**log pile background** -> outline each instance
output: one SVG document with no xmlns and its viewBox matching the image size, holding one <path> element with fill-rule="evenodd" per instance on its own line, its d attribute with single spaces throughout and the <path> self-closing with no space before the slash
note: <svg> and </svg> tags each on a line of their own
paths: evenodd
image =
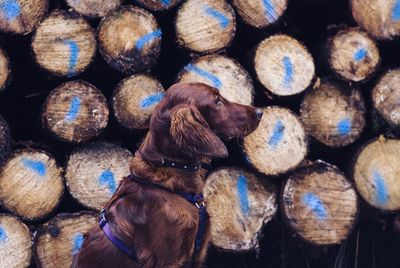
<svg viewBox="0 0 400 268">
<path fill-rule="evenodd" d="M 251 100 L 252 82 L 254 86 L 253 104 L 258 107 L 274 106 L 264 112 L 264 118 L 272 118 L 242 144 L 235 141 L 228 143 L 230 158 L 213 161 L 214 170 L 206 192 L 217 224 L 213 244 L 209 251 L 205 267 L 400 267 L 400 198 L 400 131 L 399 127 L 400 87 L 400 74 L 390 71 L 385 79 L 380 79 L 385 73 L 400 66 L 400 46 L 398 25 L 388 26 L 366 18 L 365 3 L 381 5 L 382 10 L 393 9 L 392 21 L 400 18 L 400 0 L 288 0 L 255 1 L 189 0 L 88 1 L 50 0 L 48 13 L 46 0 L 0 0 L 0 104 L 0 132 L 0 159 L 3 163 L 0 186 L 0 267 L 10 267 L 10 263 L 20 262 L 17 267 L 67 267 L 72 254 L 78 250 L 82 240 L 82 230 L 76 231 L 78 225 L 85 229 L 95 222 L 99 199 L 106 200 L 127 168 L 120 166 L 138 147 L 146 132 L 146 120 L 151 114 L 142 112 L 127 100 L 155 94 L 154 98 L 141 105 L 148 106 L 162 98 L 162 86 L 165 90 L 176 81 L 194 81 L 196 74 L 218 88 L 229 99 L 248 104 Z M 106 29 L 121 22 L 126 10 L 132 9 L 140 15 L 139 24 L 128 15 L 125 22 L 138 32 L 151 31 L 154 44 L 142 51 L 143 46 L 136 47 L 143 57 L 122 53 L 125 40 L 119 42 L 115 36 L 137 33 Z M 344 52 L 344 61 L 339 60 L 341 46 L 351 51 L 354 42 L 345 42 L 360 37 L 372 51 L 363 69 L 356 70 Z M 129 4 L 107 21 L 96 18 L 107 13 L 103 10 L 93 11 L 89 6 L 95 2 L 108 3 L 110 8 Z M 220 9 L 226 16 L 209 9 L 210 19 L 204 26 L 194 10 L 202 2 Z M 6 20 L 17 16 L 18 5 L 27 8 L 34 6 L 34 14 L 24 15 L 23 23 L 6 24 Z M 84 107 L 83 116 L 72 125 L 60 124 L 59 111 L 70 110 L 67 117 L 73 121 L 79 112 L 76 107 Z M 272 49 L 259 43 L 275 34 L 285 34 L 300 42 L 278 35 L 268 44 L 279 48 L 275 55 L 267 55 Z M 220 27 L 207 31 L 195 31 L 198 24 L 206 27 L 214 17 L 220 20 Z M 276 81 L 282 72 L 274 57 L 282 57 L 286 72 L 283 87 Z M 349 32 L 348 27 L 358 27 L 350 8 L 357 9 L 356 21 L 369 30 L 369 35 L 361 28 Z M 368 51 L 359 50 L 353 60 L 361 63 L 367 57 Z M 32 17 L 43 18 L 44 23 L 36 31 L 30 21 Z M 287 83 L 297 83 L 294 96 L 282 89 Z M 277 42 L 282 38 L 293 47 L 285 51 Z M 339 120 L 338 130 L 325 123 L 327 119 Z M 20 249 L 20 256 L 6 259 L 14 249 Z M 259 144 L 270 144 L 269 150 L 256 151 Z M 84 121 L 90 110 L 96 110 L 97 116 Z M 282 137 L 286 122 L 291 135 Z M 236 190 L 246 192 L 246 198 L 232 193 Z M 82 17 L 68 6 L 67 2 L 87 17 Z M 98 182 L 107 188 L 93 192 Z M 260 15 L 259 1 L 268 12 Z M 298 59 L 292 61 L 284 56 L 286 52 Z M 275 23 L 266 26 L 264 15 Z M 43 162 L 28 160 L 34 154 Z M 149 85 L 146 92 L 139 92 L 143 84 Z M 56 9 L 64 10 L 49 17 L 49 13 Z M 371 164 L 376 165 L 382 172 L 371 170 Z M 93 38 L 100 23 L 102 32 Z M 381 102 L 382 94 L 387 94 L 387 102 Z M 382 93 L 389 84 L 392 92 Z M 67 185 L 61 190 L 60 177 Z M 138 11 L 147 1 L 148 9 Z M 116 166 L 114 173 L 104 167 Z M 34 245 L 30 245 L 27 225 Z M 31 184 L 38 179 L 44 186 Z M 232 232 L 221 232 L 228 225 Z M 64 53 L 58 53 L 57 48 L 64 47 Z M 278 145 L 283 139 L 289 146 Z M 69 26 L 73 34 L 66 37 Z M 235 235 L 244 236 L 239 243 Z M 52 193 L 43 192 L 40 187 L 44 187 Z M 80 42 L 67 42 L 73 37 Z M 178 20 L 177 13 L 181 8 L 182 13 Z M 266 141 L 265 133 L 273 137 Z M 78 52 L 84 55 L 79 61 Z M 100 174 L 99 181 L 92 179 Z M 157 25 L 150 17 L 154 15 Z"/>
</svg>

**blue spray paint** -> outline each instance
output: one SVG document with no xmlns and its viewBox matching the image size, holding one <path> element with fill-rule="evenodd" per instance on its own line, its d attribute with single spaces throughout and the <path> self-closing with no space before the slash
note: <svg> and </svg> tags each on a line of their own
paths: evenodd
<svg viewBox="0 0 400 268">
<path fill-rule="evenodd" d="M 75 255 L 77 253 L 78 253 L 82 246 L 84 241 L 84 237 L 83 234 L 78 232 L 78 233 L 75 234 L 73 238 L 72 250 L 72 254 Z"/>
<path fill-rule="evenodd" d="M 221 28 L 224 29 L 228 26 L 230 22 L 228 18 L 222 13 L 214 8 L 210 7 L 206 7 L 204 10 L 206 14 L 207 14 L 213 17 L 218 20 Z"/>
<path fill-rule="evenodd" d="M 247 216 L 248 214 L 249 216 L 250 209 L 248 197 L 247 178 L 243 175 L 241 175 L 238 177 L 237 186 L 237 193 L 240 204 L 240 207 L 243 214 Z"/>
<path fill-rule="evenodd" d="M 161 2 L 163 6 L 166 6 L 170 5 L 171 1 L 169 0 L 161 0 Z"/>
<path fill-rule="evenodd" d="M 65 39 L 64 44 L 66 44 L 68 47 L 69 45 L 70 53 L 69 63 L 67 76 L 70 77 L 74 76 L 76 71 L 76 66 L 78 62 L 79 54 L 80 50 L 78 44 L 73 40 L 66 40 Z"/>
<path fill-rule="evenodd" d="M 286 87 L 289 87 L 293 81 L 293 77 L 294 69 L 293 71 L 294 67 L 293 64 L 290 58 L 286 56 L 285 56 L 282 61 L 284 66 L 285 73 L 283 82 Z"/>
<path fill-rule="evenodd" d="M 278 15 L 275 10 L 274 6 L 272 2 L 272 0 L 263 0 L 263 2 L 265 10 L 265 14 L 269 22 L 271 23 L 276 21 L 278 17 Z"/>
<path fill-rule="evenodd" d="M 140 108 L 142 109 L 146 109 L 153 106 L 161 101 L 165 95 L 165 92 L 160 92 L 155 94 L 144 98 L 140 101 Z"/>
<path fill-rule="evenodd" d="M 46 164 L 41 161 L 37 161 L 25 158 L 24 157 L 21 161 L 23 166 L 32 171 L 36 173 L 41 176 L 45 176 L 46 174 Z"/>
<path fill-rule="evenodd" d="M 350 134 L 351 132 L 352 127 L 352 123 L 350 119 L 349 118 L 345 118 L 345 119 L 340 120 L 338 124 L 337 125 L 337 131 L 339 134 L 340 135 L 344 136 Z"/>
<path fill-rule="evenodd" d="M 397 21 L 399 21 L 400 19 L 400 0 L 396 0 L 392 10 L 392 12 L 391 16 L 392 20 Z"/>
<path fill-rule="evenodd" d="M 102 172 L 99 178 L 99 184 L 102 186 L 106 186 L 109 190 L 110 194 L 112 194 L 115 192 L 116 188 L 115 178 L 113 172 L 110 170 L 106 170 Z"/>
<path fill-rule="evenodd" d="M 384 177 L 376 170 L 374 170 L 373 173 L 373 177 L 375 188 L 375 198 L 377 202 L 380 206 L 384 206 L 387 204 L 389 196 L 388 195 L 387 185 L 386 185 Z"/>
<path fill-rule="evenodd" d="M 368 51 L 364 48 L 360 48 L 354 53 L 353 58 L 356 62 L 359 62 L 364 60 L 368 54 Z"/>
<path fill-rule="evenodd" d="M 192 64 L 188 64 L 185 68 L 185 70 L 189 71 L 194 73 L 211 81 L 212 84 L 215 88 L 219 89 L 222 87 L 222 83 L 218 77 L 211 73 L 200 68 Z"/>
<path fill-rule="evenodd" d="M 79 114 L 81 104 L 81 100 L 79 97 L 75 96 L 74 96 L 71 101 L 69 110 L 65 118 L 66 121 L 71 123 L 71 122 L 75 121 Z"/>
<path fill-rule="evenodd" d="M 19 16 L 21 11 L 21 7 L 18 1 L 14 0 L 5 0 L 0 3 L 0 9 L 1 11 L 4 15 L 7 21 L 11 21 L 15 19 Z"/>
<path fill-rule="evenodd" d="M 135 48 L 136 49 L 140 51 L 142 50 L 145 45 L 153 41 L 154 39 L 159 38 L 162 36 L 162 32 L 161 29 L 158 29 L 145 35 L 141 37 L 136 41 Z"/>
<path fill-rule="evenodd" d="M 5 243 L 7 240 L 8 239 L 7 234 L 5 229 L 0 225 L 0 245 Z"/>
<path fill-rule="evenodd" d="M 318 196 L 313 193 L 305 193 L 302 198 L 302 202 L 310 209 L 311 209 L 316 217 L 320 220 L 324 220 L 327 218 L 328 214 L 326 209 L 322 201 Z"/>
<path fill-rule="evenodd" d="M 284 131 L 285 127 L 281 120 L 277 120 L 279 121 L 276 121 L 272 135 L 269 140 L 268 142 L 269 146 L 275 149 L 279 143 L 282 139 L 284 135 Z"/>
</svg>

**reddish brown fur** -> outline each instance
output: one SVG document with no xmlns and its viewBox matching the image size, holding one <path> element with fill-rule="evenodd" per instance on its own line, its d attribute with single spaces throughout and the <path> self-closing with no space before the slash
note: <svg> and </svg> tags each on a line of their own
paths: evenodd
<svg viewBox="0 0 400 268">
<path fill-rule="evenodd" d="M 241 137 L 250 133 L 257 127 L 259 121 L 255 108 L 232 103 L 221 97 L 216 89 L 199 83 L 173 85 L 157 107 L 151 119 L 149 131 L 143 143 L 131 161 L 131 173 L 141 178 L 164 186 L 175 192 L 184 192 L 201 193 L 205 178 L 205 171 L 190 172 L 178 169 L 156 167 L 162 158 L 184 163 L 210 162 L 212 157 L 227 157 L 227 149 L 219 137 L 227 139 Z M 137 251 L 142 267 L 183 267 L 190 266 L 199 219 L 197 208 L 178 195 L 163 190 L 140 184 L 125 178 L 106 206 L 107 218 L 115 235 Z M 86 268 L 91 267 L 137 267 L 134 261 L 110 242 L 98 225 L 90 230 L 79 253 L 75 255 L 72 267 Z M 207 219 L 206 233 L 200 254 L 196 259 L 194 267 L 200 267 L 206 255 L 209 236 L 209 224 Z"/>
</svg>

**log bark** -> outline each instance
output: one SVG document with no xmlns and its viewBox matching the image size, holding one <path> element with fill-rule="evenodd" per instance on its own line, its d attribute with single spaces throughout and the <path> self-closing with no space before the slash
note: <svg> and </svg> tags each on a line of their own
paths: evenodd
<svg viewBox="0 0 400 268">
<path fill-rule="evenodd" d="M 32 48 L 35 59 L 39 66 L 51 73 L 56 75 L 72 77 L 84 71 L 91 63 L 95 55 L 97 45 L 94 31 L 87 21 L 78 15 L 60 10 L 55 10 L 41 22 L 34 34 L 32 40 Z"/>
<path fill-rule="evenodd" d="M 11 67 L 9 59 L 4 49 L 0 47 L 0 92 L 4 91 L 8 84 L 10 80 L 11 74 Z"/>
<path fill-rule="evenodd" d="M 100 53 L 109 65 L 113 68 L 124 73 L 131 74 L 150 69 L 156 65 L 160 53 L 161 45 L 161 30 L 154 16 L 143 9 L 132 6 L 124 6 L 119 9 L 109 13 L 106 17 L 103 18 L 98 27 L 98 37 Z"/>
<path fill-rule="evenodd" d="M 182 0 L 137 0 L 136 2 L 144 7 L 153 11 L 165 11 L 171 9 L 179 4 Z"/>
<path fill-rule="evenodd" d="M 394 69 L 386 72 L 380 79 L 372 91 L 372 100 L 373 106 L 379 114 L 384 120 L 394 127 L 399 127 L 400 125 L 400 69 Z"/>
<path fill-rule="evenodd" d="M 308 140 L 303 126 L 298 117 L 290 110 L 286 108 L 275 106 L 264 108 L 264 113 L 258 128 L 252 133 L 244 138 L 244 151 L 247 161 L 259 171 L 267 175 L 277 175 L 285 173 L 297 167 L 304 159 L 308 151 Z"/>
<path fill-rule="evenodd" d="M 84 234 L 97 223 L 97 215 L 92 212 L 82 212 L 78 213 L 70 213 L 60 214 L 51 219 L 40 227 L 35 236 L 34 257 L 37 267 L 42 268 L 50 268 L 54 267 L 61 268 L 68 268 L 72 265 L 73 255 L 77 253 L 83 244 L 84 238 Z"/>
<path fill-rule="evenodd" d="M 203 54 L 208 54 L 222 50 L 229 47 L 235 35 L 236 29 L 236 21 L 234 11 L 227 1 L 223 0 L 219 1 L 209 0 L 200 1 L 194 0 L 186 0 L 180 7 L 178 11 L 175 23 L 175 26 L 178 44 L 183 47 L 191 51 Z"/>
<path fill-rule="evenodd" d="M 10 129 L 8 124 L 6 120 L 0 115 L 0 166 L 8 156 L 11 150 L 11 141 L 12 141 Z"/>
<path fill-rule="evenodd" d="M 100 142 L 95 142 L 77 148 L 72 152 L 65 167 L 66 173 L 66 180 L 69 191 L 74 198 L 80 203 L 86 207 L 100 211 L 117 188 L 122 178 L 130 174 L 129 169 L 131 154 L 128 150 L 110 143 Z"/>
<path fill-rule="evenodd" d="M 277 189 L 267 178 L 248 172 L 240 168 L 225 167 L 214 171 L 208 176 L 204 190 L 205 200 L 211 223 L 211 243 L 219 249 L 236 252 L 255 250 L 259 248 L 259 238 L 262 232 L 263 227 L 270 221 L 277 211 L 277 204 L 276 199 Z"/>
<path fill-rule="evenodd" d="M 373 36 L 378 39 L 383 40 L 391 40 L 395 38 L 400 35 L 400 14 L 399 3 L 395 0 L 351 0 L 351 9 L 353 17 L 359 26 L 363 28 Z"/>
<path fill-rule="evenodd" d="M 0 203 L 8 210 L 13 213 L 18 215 L 27 220 L 38 220 L 44 218 L 55 210 L 62 198 L 64 190 L 64 185 L 61 170 L 52 156 L 48 153 L 43 151 L 27 149 L 23 149 L 12 153 L 1 169 L 0 174 Z"/>
<path fill-rule="evenodd" d="M 155 108 L 165 95 L 165 90 L 159 81 L 155 78 L 147 74 L 138 74 L 127 78 L 121 81 L 114 91 L 112 99 L 112 103 L 114 114 L 119 123 L 125 127 L 132 130 L 139 129 L 145 129 L 149 128 L 150 120 L 152 114 Z"/>
<path fill-rule="evenodd" d="M 315 71 L 314 61 L 311 55 L 305 46 L 295 39 L 289 36 L 281 34 L 277 34 L 267 38 L 260 42 L 255 49 L 254 64 L 255 71 L 258 79 L 267 90 L 277 96 L 288 96 L 298 94 L 302 92 L 310 86 L 313 80 Z"/>
<path fill-rule="evenodd" d="M 394 211 L 400 209 L 400 139 L 385 139 L 383 136 L 378 139 L 373 140 L 364 145 L 357 155 L 356 158 L 353 171 L 353 177 L 358 191 L 366 202 L 372 206 L 381 210 Z"/>
<path fill-rule="evenodd" d="M 29 267 L 31 263 L 32 253 L 32 236 L 30 231 L 26 225 L 21 221 L 17 218 L 7 214 L 0 214 L 0 267 L 9 267 L 22 268 Z"/>
<path fill-rule="evenodd" d="M 367 33 L 356 28 L 348 28 L 340 31 L 330 40 L 328 45 L 329 55 L 329 63 L 332 70 L 343 79 L 353 82 L 365 81 L 367 79 L 379 68 L 380 58 L 379 50 L 375 42 Z"/>
<path fill-rule="evenodd" d="M 200 82 L 209 85 L 218 89 L 222 96 L 230 101 L 246 105 L 250 105 L 253 103 L 254 93 L 254 88 L 252 79 L 248 72 L 235 60 L 226 56 L 216 55 L 210 55 L 197 58 L 184 67 L 184 69 L 179 73 L 177 81 L 186 83 L 193 82 Z"/>
<path fill-rule="evenodd" d="M 48 11 L 49 7 L 49 0 L 4 0 L 0 2 L 0 30 L 7 33 L 11 33 L 24 35 L 30 33 L 37 25 L 45 15 Z"/>
<path fill-rule="evenodd" d="M 93 18 L 101 17 L 105 16 L 108 12 L 117 8 L 122 4 L 122 0 L 70 0 L 66 0 L 66 3 L 77 12 L 85 16 Z"/>
<path fill-rule="evenodd" d="M 232 4 L 235 8 L 238 14 L 243 20 L 247 24 L 254 27 L 259 28 L 264 28 L 272 24 L 276 23 L 286 10 L 288 4 L 288 0 L 233 0 Z"/>
<path fill-rule="evenodd" d="M 298 170 L 289 175 L 283 189 L 281 200 L 283 214 L 288 224 L 293 230 L 298 235 L 304 240 L 309 243 L 320 246 L 325 245 L 338 244 L 349 236 L 355 225 L 358 214 L 358 204 L 357 195 L 351 184 L 340 170 L 336 167 L 320 161 L 318 161 L 312 165 Z"/>
<path fill-rule="evenodd" d="M 42 116 L 42 121 L 45 128 L 58 138 L 65 141 L 75 143 L 85 142 L 99 135 L 107 126 L 109 113 L 107 102 L 102 93 L 92 85 L 82 80 L 65 82 L 50 93 L 44 105 Z"/>
<path fill-rule="evenodd" d="M 344 85 L 330 81 L 323 81 L 317 88 L 306 93 L 301 104 L 300 115 L 301 119 L 305 126 L 307 133 L 323 144 L 333 147 L 342 147 L 351 144 L 359 138 L 366 124 L 365 117 L 366 110 L 363 98 L 359 90 L 348 88 Z"/>
</svg>

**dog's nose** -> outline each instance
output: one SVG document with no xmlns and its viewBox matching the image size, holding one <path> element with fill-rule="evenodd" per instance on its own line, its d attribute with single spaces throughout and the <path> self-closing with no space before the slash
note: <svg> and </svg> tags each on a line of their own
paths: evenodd
<svg viewBox="0 0 400 268">
<path fill-rule="evenodd" d="M 263 114 L 263 110 L 259 108 L 257 108 L 256 111 L 256 116 L 259 121 L 261 119 Z"/>
</svg>

